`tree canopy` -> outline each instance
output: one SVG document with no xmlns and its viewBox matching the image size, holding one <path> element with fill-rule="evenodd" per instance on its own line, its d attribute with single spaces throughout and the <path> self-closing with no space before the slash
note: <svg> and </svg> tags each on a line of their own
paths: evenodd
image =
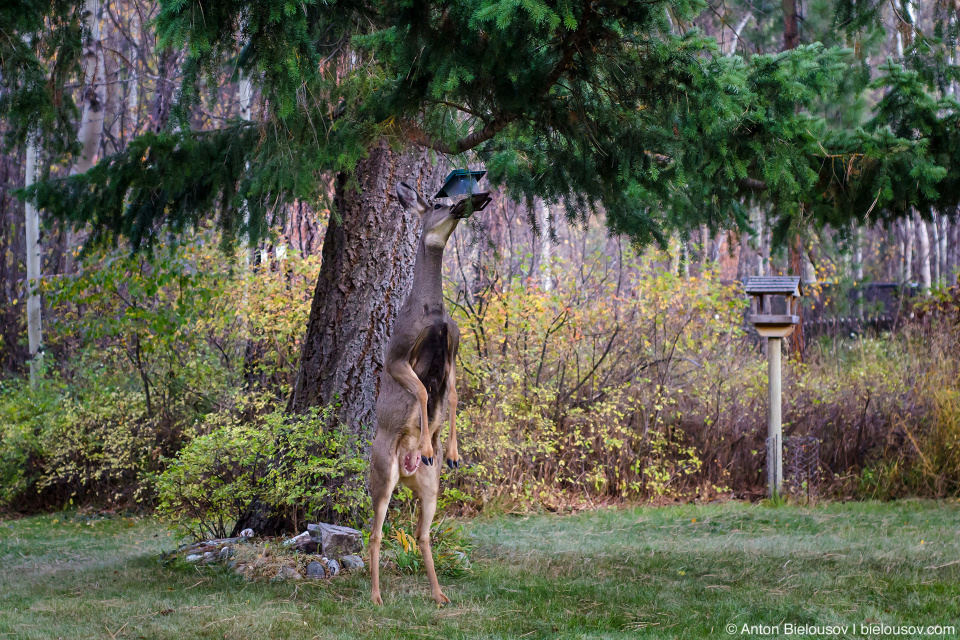
<svg viewBox="0 0 960 640">
<path fill-rule="evenodd" d="M 408 1 L 164 0 L 157 22 L 161 46 L 186 49 L 185 76 L 177 111 L 164 132 L 147 134 L 86 174 L 37 186 L 37 204 L 59 217 L 93 225 L 94 240 L 129 239 L 135 248 L 153 245 L 160 222 L 177 231 L 216 211 L 227 241 L 243 236 L 255 244 L 267 230 L 268 214 L 284 202 L 321 197 L 321 173 L 351 169 L 373 141 L 386 137 L 396 145 L 420 145 L 466 162 L 477 157 L 485 162 L 491 181 L 517 197 L 564 203 L 569 216 L 584 216 L 602 207 L 610 229 L 640 243 L 661 242 L 671 229 L 748 227 L 745 204 L 762 200 L 770 209 L 780 239 L 807 222 L 843 227 L 853 221 L 891 220 L 910 210 L 955 210 L 958 200 L 957 102 L 943 88 L 956 72 L 940 46 L 954 26 L 944 8 L 937 34 L 915 33 L 902 60 L 881 64 L 879 77 L 870 80 L 862 50 L 813 43 L 783 52 L 731 55 L 693 25 L 706 6 L 693 0 L 524 1 L 506 0 Z M 193 131 L 189 115 L 208 87 L 240 73 L 251 75 L 261 91 L 265 117 L 256 122 L 235 121 L 212 131 Z M 853 44 L 875 25 L 879 4 L 840 2 L 831 8 L 835 40 Z M 869 93 L 880 98 L 867 117 L 837 118 L 829 106 Z M 69 7 L 51 4 L 51 11 L 69 14 Z"/>
</svg>

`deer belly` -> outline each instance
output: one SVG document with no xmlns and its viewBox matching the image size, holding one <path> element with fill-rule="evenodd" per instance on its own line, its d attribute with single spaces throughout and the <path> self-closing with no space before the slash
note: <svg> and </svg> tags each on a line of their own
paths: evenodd
<svg viewBox="0 0 960 640">
<path fill-rule="evenodd" d="M 447 363 L 449 355 L 448 328 L 445 322 L 438 322 L 432 326 L 428 327 L 421 336 L 413 357 L 413 366 L 414 370 L 427 392 L 428 423 L 432 423 L 446 389 Z"/>
</svg>

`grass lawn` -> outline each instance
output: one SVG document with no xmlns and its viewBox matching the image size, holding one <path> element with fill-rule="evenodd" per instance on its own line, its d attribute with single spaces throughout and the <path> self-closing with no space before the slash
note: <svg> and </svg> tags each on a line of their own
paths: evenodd
<svg viewBox="0 0 960 640">
<path fill-rule="evenodd" d="M 478 519 L 465 524 L 478 543 L 470 576 L 440 579 L 453 604 L 439 610 L 430 600 L 424 576 L 384 575 L 384 608 L 371 606 L 367 572 L 329 582 L 256 584 L 246 582 L 223 569 L 161 565 L 158 554 L 177 543 L 165 529 L 150 519 L 86 519 L 71 513 L 0 521 L 0 639 L 11 638 L 414 638 L 683 638 L 786 637 L 786 625 L 856 625 L 846 636 L 817 634 L 793 637 L 887 637 L 892 634 L 861 634 L 860 624 L 954 625 L 949 637 L 960 637 L 960 505 L 954 502 L 907 501 L 895 503 L 846 503 L 807 508 L 728 504 L 592 511 L 571 516 L 547 515 Z M 741 633 L 742 625 L 781 625 L 781 633 Z"/>
</svg>

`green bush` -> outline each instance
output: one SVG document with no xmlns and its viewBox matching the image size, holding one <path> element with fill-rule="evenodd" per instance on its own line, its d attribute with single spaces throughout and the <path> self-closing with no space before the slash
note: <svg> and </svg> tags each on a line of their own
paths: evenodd
<svg viewBox="0 0 960 640">
<path fill-rule="evenodd" d="M 142 394 L 136 389 L 125 388 L 106 376 L 98 377 L 96 385 L 85 378 L 78 378 L 73 385 L 66 384 L 58 376 L 48 375 L 41 379 L 36 389 L 31 389 L 26 381 L 9 381 L 0 386 L 0 507 L 32 508 L 91 500 L 103 503 L 132 503 L 153 493 L 148 476 L 159 469 L 158 444 L 163 435 L 158 432 L 158 421 L 144 415 Z"/>
<path fill-rule="evenodd" d="M 285 507 L 295 527 L 318 512 L 330 510 L 343 514 L 366 516 L 369 511 L 369 498 L 364 487 L 356 481 L 367 466 L 356 441 L 343 434 L 325 427 L 330 419 L 330 410 L 315 411 L 299 416 L 289 416 L 278 410 L 263 414 L 251 422 L 231 414 L 211 415 L 201 429 L 209 431 L 193 439 L 174 459 L 168 460 L 167 468 L 158 478 L 159 514 L 177 528 L 180 533 L 198 539 L 227 536 L 238 519 L 255 502 Z"/>
</svg>

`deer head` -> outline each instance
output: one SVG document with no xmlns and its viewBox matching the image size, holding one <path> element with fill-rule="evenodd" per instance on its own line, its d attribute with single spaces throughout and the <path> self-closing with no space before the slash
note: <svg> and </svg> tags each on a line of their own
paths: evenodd
<svg viewBox="0 0 960 640">
<path fill-rule="evenodd" d="M 421 234 L 421 243 L 428 249 L 443 249 L 461 219 L 465 218 L 464 207 L 459 204 L 451 205 L 444 205 L 436 204 L 432 207 L 421 197 L 417 191 L 404 182 L 400 182 L 397 186 L 397 193 L 400 203 L 405 209 L 417 212 L 423 220 L 423 228 Z"/>
</svg>

